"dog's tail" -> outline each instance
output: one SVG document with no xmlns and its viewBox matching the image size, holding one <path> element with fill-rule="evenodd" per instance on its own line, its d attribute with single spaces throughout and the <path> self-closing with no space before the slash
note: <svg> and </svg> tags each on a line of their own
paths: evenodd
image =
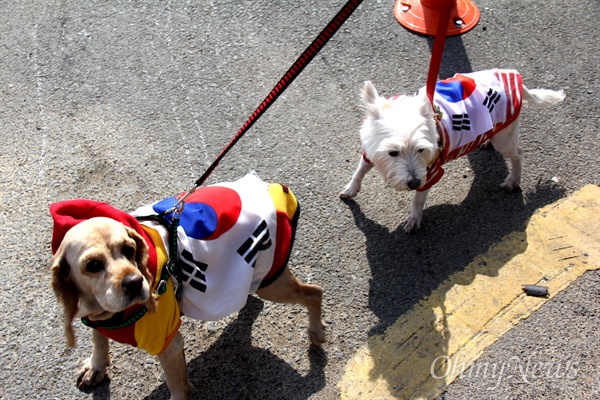
<svg viewBox="0 0 600 400">
<path fill-rule="evenodd" d="M 557 91 L 550 90 L 546 89 L 528 89 L 523 86 L 523 99 L 525 102 L 532 103 L 539 106 L 548 106 L 556 104 L 564 100 L 565 94 L 563 90 Z"/>
</svg>

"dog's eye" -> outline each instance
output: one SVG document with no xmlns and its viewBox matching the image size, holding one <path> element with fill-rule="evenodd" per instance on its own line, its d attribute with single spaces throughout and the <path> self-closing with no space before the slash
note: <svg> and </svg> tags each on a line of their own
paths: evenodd
<svg viewBox="0 0 600 400">
<path fill-rule="evenodd" d="M 391 151 L 387 153 L 392 157 L 396 157 L 400 154 L 399 153 L 398 151 Z"/>
<path fill-rule="evenodd" d="M 419 148 L 418 153 L 423 153 L 424 149 L 420 149 Z"/>
<path fill-rule="evenodd" d="M 135 254 L 135 250 L 132 246 L 126 245 L 125 244 L 122 248 L 122 252 L 126 259 L 131 259 L 133 258 Z"/>
<path fill-rule="evenodd" d="M 98 260 L 91 260 L 86 263 L 86 271 L 92 273 L 97 273 L 103 270 L 104 266 L 102 262 Z"/>
</svg>

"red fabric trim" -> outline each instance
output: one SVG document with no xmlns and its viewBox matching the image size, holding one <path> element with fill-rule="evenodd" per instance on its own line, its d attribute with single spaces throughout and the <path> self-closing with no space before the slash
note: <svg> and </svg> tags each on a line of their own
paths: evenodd
<svg viewBox="0 0 600 400">
<path fill-rule="evenodd" d="M 162 349 L 158 354 L 160 354 L 164 352 L 168 347 L 175 336 L 178 332 L 181 326 L 181 318 L 180 318 L 177 325 L 176 329 L 165 339 L 165 341 L 164 345 Z"/>
<path fill-rule="evenodd" d="M 116 220 L 133 229 L 143 237 L 149 247 L 149 254 L 148 267 L 153 276 L 156 276 L 157 261 L 155 248 L 149 235 L 141 227 L 138 221 L 131 215 L 115 208 L 107 203 L 90 200 L 79 199 L 53 203 L 50 206 L 50 212 L 54 222 L 51 245 L 53 254 L 56 253 L 66 234 L 72 227 L 84 221 L 94 217 L 107 217 Z"/>
<path fill-rule="evenodd" d="M 362 152 L 362 157 L 364 161 L 370 164 L 372 163 L 366 156 L 364 152 Z"/>
<path fill-rule="evenodd" d="M 273 263 L 271 269 L 263 279 L 263 281 L 267 281 L 274 275 L 278 274 L 278 272 L 286 266 L 291 251 L 293 232 L 293 228 L 289 219 L 286 213 L 278 211 L 277 216 L 276 248 L 274 254 Z"/>
<path fill-rule="evenodd" d="M 441 155 L 440 155 L 428 171 L 425 184 L 420 188 L 416 190 L 421 192 L 428 190 L 440 180 L 444 174 L 444 170 L 442 166 Z"/>
<path fill-rule="evenodd" d="M 106 337 L 116 341 L 120 343 L 127 344 L 137 348 L 137 343 L 135 340 L 135 330 L 136 324 L 131 324 L 128 326 L 116 329 L 105 329 L 101 327 L 97 327 L 98 332 Z M 126 321 L 129 316 L 133 311 L 137 311 L 142 306 L 137 306 L 128 308 L 125 312 L 122 320 Z"/>
</svg>

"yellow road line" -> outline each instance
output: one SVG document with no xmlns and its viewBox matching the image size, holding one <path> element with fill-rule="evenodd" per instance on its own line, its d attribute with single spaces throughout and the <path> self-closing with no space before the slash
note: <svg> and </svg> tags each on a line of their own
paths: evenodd
<svg viewBox="0 0 600 400">
<path fill-rule="evenodd" d="M 373 336 L 347 364 L 344 376 L 338 384 L 343 399 L 431 399 L 436 397 L 470 365 L 479 358 L 487 347 L 579 277 L 586 271 L 600 268 L 600 187 L 589 184 L 568 198 L 540 209 L 532 216 L 524 232 L 513 232 L 476 259 L 460 272 L 454 274 L 429 296 L 414 307 L 381 335 Z M 550 298 L 525 296 L 521 284 L 537 284 L 549 287 Z M 459 282 L 471 282 L 465 287 Z"/>
</svg>

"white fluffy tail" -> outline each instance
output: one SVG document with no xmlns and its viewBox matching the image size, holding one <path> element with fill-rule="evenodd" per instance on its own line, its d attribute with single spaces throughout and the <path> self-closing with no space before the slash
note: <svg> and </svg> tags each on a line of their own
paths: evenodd
<svg viewBox="0 0 600 400">
<path fill-rule="evenodd" d="M 563 90 L 557 91 L 550 90 L 546 89 L 528 89 L 523 86 L 523 101 L 531 103 L 541 106 L 548 106 L 556 104 L 564 100 L 565 94 Z"/>
</svg>

